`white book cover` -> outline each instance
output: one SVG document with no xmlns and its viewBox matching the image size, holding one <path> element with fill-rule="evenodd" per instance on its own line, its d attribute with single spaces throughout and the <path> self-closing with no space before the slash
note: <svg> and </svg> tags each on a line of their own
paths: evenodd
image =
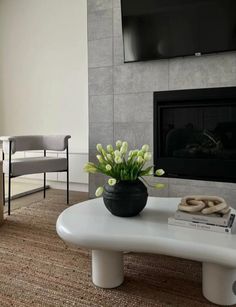
<svg viewBox="0 0 236 307">
<path fill-rule="evenodd" d="M 229 225 L 225 227 L 226 226 L 220 226 L 207 224 L 203 223 L 187 221 L 182 220 L 178 220 L 173 217 L 169 217 L 168 220 L 168 224 L 174 226 L 187 227 L 187 228 L 204 230 L 209 231 L 224 233 L 234 233 L 235 224 L 234 226 L 235 215 L 233 214 L 231 214 Z"/>
<path fill-rule="evenodd" d="M 227 212 L 229 213 L 223 215 L 217 214 L 203 215 L 203 214 L 199 212 L 195 213 L 189 213 L 178 210 L 175 213 L 175 219 L 180 220 L 190 221 L 216 225 L 225 226 L 227 226 L 230 218 L 231 212 Z"/>
</svg>

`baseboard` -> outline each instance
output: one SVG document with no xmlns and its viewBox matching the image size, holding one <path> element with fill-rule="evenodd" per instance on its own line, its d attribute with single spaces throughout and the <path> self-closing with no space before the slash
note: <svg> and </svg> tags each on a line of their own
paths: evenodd
<svg viewBox="0 0 236 307">
<path fill-rule="evenodd" d="M 74 183 L 70 183 L 69 186 L 70 191 L 77 191 L 84 192 L 88 192 L 88 184 Z M 66 190 L 66 184 L 65 182 L 53 181 L 47 181 L 49 184 L 50 188 Z"/>
<path fill-rule="evenodd" d="M 76 183 L 70 182 L 69 187 L 70 191 L 75 191 L 88 192 L 88 184 L 80 183 Z M 66 190 L 66 182 L 54 181 L 47 180 L 47 186 L 51 187 L 50 188 Z M 18 177 L 13 179 L 17 182 L 28 183 L 42 185 L 42 180 L 33 179 L 23 178 Z"/>
<path fill-rule="evenodd" d="M 12 196 L 11 195 L 11 200 L 12 200 L 22 197 L 38 192 L 40 192 L 44 190 L 44 187 L 43 186 L 38 188 L 33 189 L 20 193 L 16 194 Z M 5 200 L 6 203 L 8 201 L 8 197 L 6 197 Z M 49 185 L 46 185 L 46 189 L 49 189 Z"/>
</svg>

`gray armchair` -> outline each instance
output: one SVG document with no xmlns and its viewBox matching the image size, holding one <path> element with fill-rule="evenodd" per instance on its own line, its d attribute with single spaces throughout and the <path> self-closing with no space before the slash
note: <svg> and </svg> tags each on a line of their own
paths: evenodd
<svg viewBox="0 0 236 307">
<path fill-rule="evenodd" d="M 68 141 L 71 136 L 67 135 L 31 135 L 29 136 L 20 136 L 4 137 L 0 137 L 0 141 L 2 141 L 2 145 L 3 173 L 3 187 L 4 201 L 5 199 L 5 187 L 4 182 L 5 174 L 8 174 L 8 183 L 9 181 L 8 190 L 8 215 L 10 215 L 11 209 L 11 179 L 20 176 L 30 174 L 40 173 L 44 173 L 44 199 L 46 195 L 46 172 L 67 172 L 67 203 L 69 203 L 69 164 Z M 41 150 L 45 153 L 43 157 L 23 158 L 12 159 L 12 154 L 13 154 L 19 151 L 32 151 L 34 150 Z M 61 158 L 47 157 L 47 150 L 58 151 L 62 151 L 66 150 L 66 158 Z M 9 155 L 8 156 L 8 160 L 5 160 L 5 154 Z"/>
</svg>

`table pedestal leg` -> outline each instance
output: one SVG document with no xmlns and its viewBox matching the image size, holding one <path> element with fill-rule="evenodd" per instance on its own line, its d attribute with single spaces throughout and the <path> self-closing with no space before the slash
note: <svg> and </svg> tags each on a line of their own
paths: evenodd
<svg viewBox="0 0 236 307">
<path fill-rule="evenodd" d="M 102 250 L 92 250 L 92 280 L 95 285 L 99 287 L 106 288 L 113 288 L 117 287 L 123 283 L 124 277 L 123 256 L 123 252 L 108 251 Z"/>
<path fill-rule="evenodd" d="M 203 263 L 202 270 L 202 275 L 203 281 L 202 279 L 203 294 L 208 300 L 216 304 L 221 305 L 232 305 L 236 304 L 236 269 L 222 266 L 220 265 L 208 263 Z"/>
</svg>

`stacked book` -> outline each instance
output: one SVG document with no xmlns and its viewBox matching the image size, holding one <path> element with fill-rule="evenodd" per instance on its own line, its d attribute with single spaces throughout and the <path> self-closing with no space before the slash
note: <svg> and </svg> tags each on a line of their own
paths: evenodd
<svg viewBox="0 0 236 307">
<path fill-rule="evenodd" d="M 168 224 L 171 225 L 185 227 L 189 228 L 196 229 L 226 233 L 233 233 L 235 228 L 234 226 L 235 216 L 235 212 L 232 208 L 228 213 L 224 214 L 216 213 L 208 215 L 205 215 L 200 212 L 194 213 L 189 213 L 178 210 L 175 213 L 174 217 L 169 217 L 168 220 Z"/>
</svg>

